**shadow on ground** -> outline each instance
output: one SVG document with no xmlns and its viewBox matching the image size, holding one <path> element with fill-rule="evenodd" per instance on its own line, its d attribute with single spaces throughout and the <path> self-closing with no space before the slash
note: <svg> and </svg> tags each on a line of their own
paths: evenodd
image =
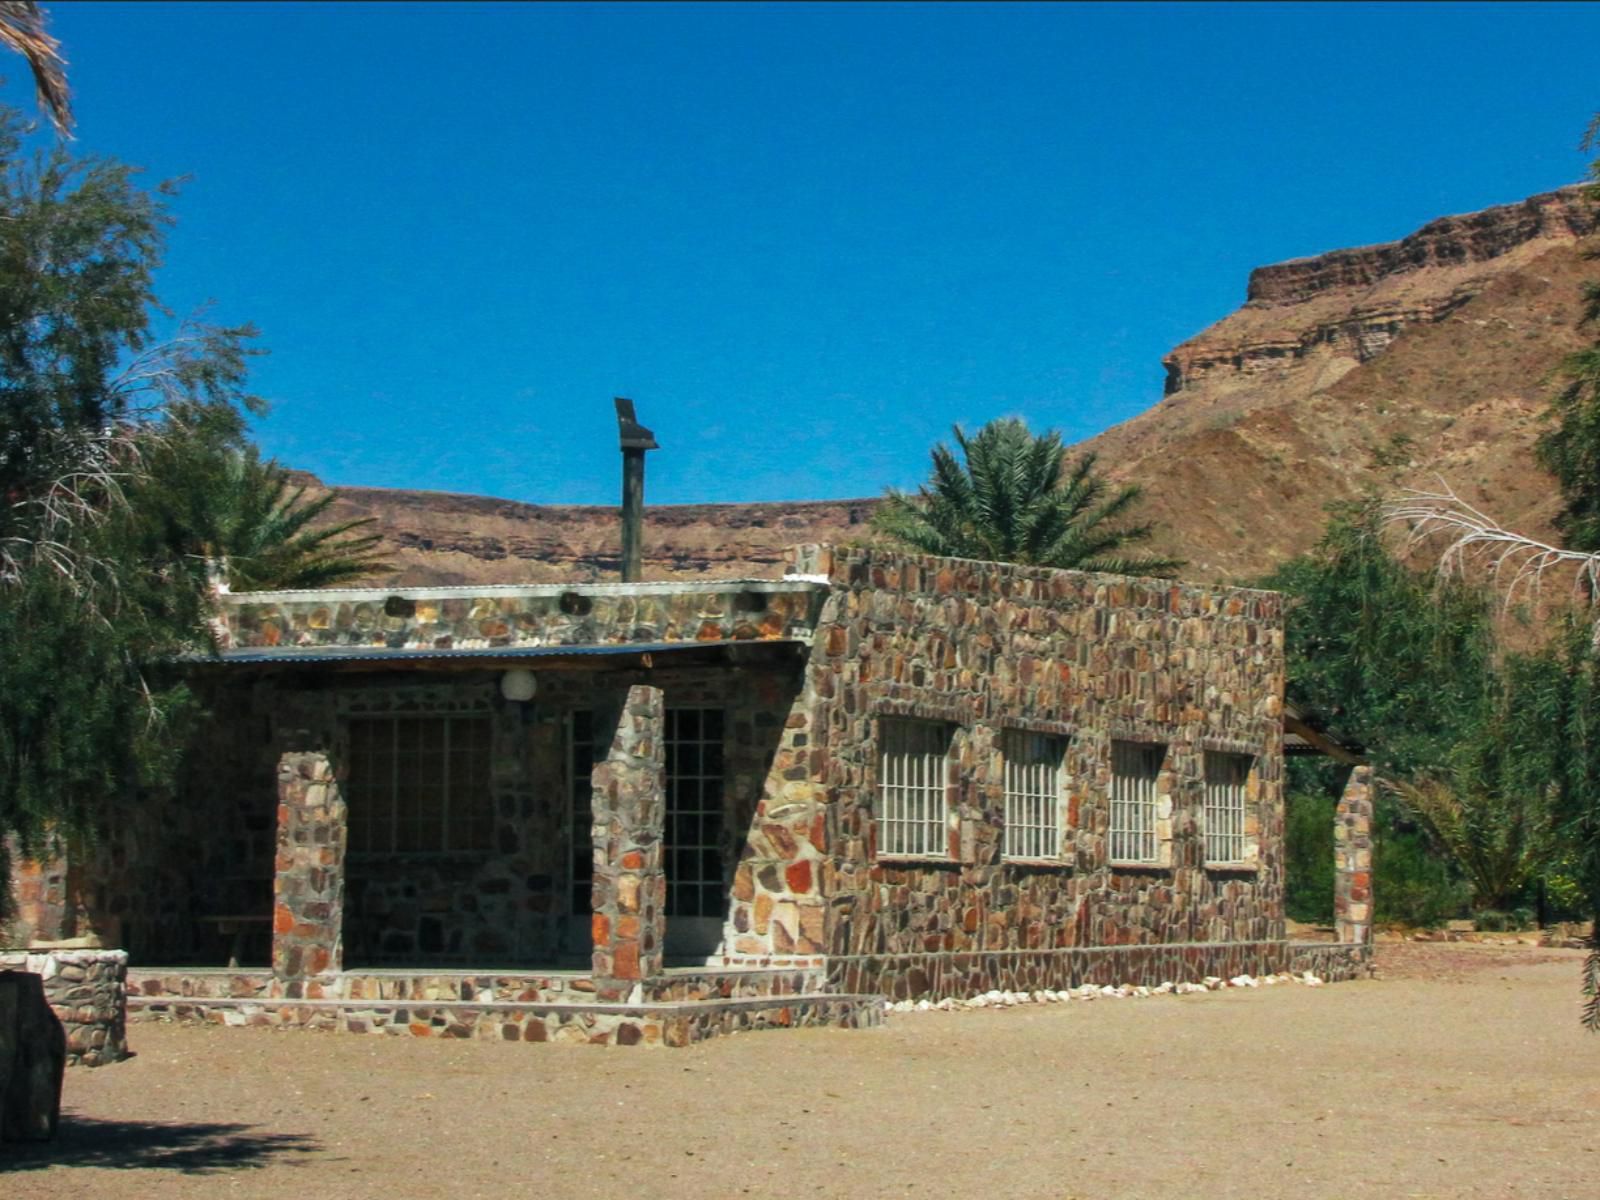
<svg viewBox="0 0 1600 1200">
<path fill-rule="evenodd" d="M 101 1119 L 63 1114 L 56 1139 L 48 1143 L 0 1144 L 0 1172 L 24 1169 L 64 1168 L 163 1169 L 189 1174 L 205 1174 L 270 1165 L 298 1165 L 296 1159 L 320 1150 L 320 1142 L 304 1134 L 260 1132 L 254 1126 L 224 1123 L 163 1123 Z"/>
</svg>

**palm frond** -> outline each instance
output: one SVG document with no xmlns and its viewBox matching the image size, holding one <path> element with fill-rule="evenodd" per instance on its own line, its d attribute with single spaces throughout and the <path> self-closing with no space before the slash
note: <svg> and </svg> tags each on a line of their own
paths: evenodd
<svg viewBox="0 0 1600 1200">
<path fill-rule="evenodd" d="M 953 431 L 955 449 L 941 442 L 932 449 L 932 474 L 914 498 L 891 490 L 873 520 L 878 530 L 921 552 L 991 561 L 1144 574 L 1172 574 L 1182 563 L 1175 559 L 1115 553 L 1125 547 L 1152 537 L 1152 525 L 1127 523 L 1124 519 L 1140 498 L 1139 488 L 1129 485 L 1114 490 L 1096 471 L 1093 453 L 1082 454 L 1067 468 L 1068 450 L 1054 429 L 1035 436 L 1019 418 L 1000 418 L 969 434 L 957 426 Z"/>
<path fill-rule="evenodd" d="M 65 72 L 66 63 L 57 40 L 46 30 L 46 14 L 33 0 L 0 0 L 0 43 L 26 58 L 33 77 L 38 103 L 59 135 L 69 137 L 73 123 L 68 83 Z"/>
<path fill-rule="evenodd" d="M 230 461 L 227 478 L 216 501 L 216 549 L 227 559 L 230 587 L 239 590 L 322 587 L 353 580 L 394 569 L 380 554 L 381 534 L 356 532 L 375 525 L 374 517 L 327 523 L 325 517 L 336 498 L 335 492 L 308 500 L 306 486 L 296 486 L 287 472 L 273 460 L 262 460 L 254 448 Z"/>
</svg>

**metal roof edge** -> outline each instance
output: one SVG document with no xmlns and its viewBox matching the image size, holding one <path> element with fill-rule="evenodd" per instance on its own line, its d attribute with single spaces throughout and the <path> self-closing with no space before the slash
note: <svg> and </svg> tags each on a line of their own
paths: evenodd
<svg viewBox="0 0 1600 1200">
<path fill-rule="evenodd" d="M 300 589 L 224 593 L 221 598 L 225 604 L 319 601 L 379 601 L 395 596 L 410 599 L 449 599 L 493 596 L 557 597 L 568 592 L 583 595 L 672 595 L 751 592 L 773 594 L 815 592 L 824 582 L 810 578 L 787 577 L 780 579 L 735 579 L 731 580 L 580 583 L 470 584 L 443 586 L 406 586 L 359 588 Z"/>
<path fill-rule="evenodd" d="M 214 665 L 372 661 L 495 661 L 552 657 L 599 657 L 635 654 L 670 655 L 687 651 L 762 646 L 809 646 L 808 639 L 788 638 L 763 639 L 725 639 L 691 642 L 669 642 L 453 648 L 358 646 L 303 647 L 297 646 L 278 648 L 247 647 L 226 649 L 214 655 L 195 653 L 183 656 L 180 661 L 200 665 Z"/>
</svg>

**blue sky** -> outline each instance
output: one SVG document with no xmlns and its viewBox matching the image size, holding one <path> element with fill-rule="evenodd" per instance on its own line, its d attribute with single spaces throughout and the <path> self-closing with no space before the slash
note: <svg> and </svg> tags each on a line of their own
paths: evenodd
<svg viewBox="0 0 1600 1200">
<path fill-rule="evenodd" d="M 1401 236 L 1432 217 L 1517 199 L 1582 177 L 1578 138 L 1600 100 L 1584 48 L 1600 44 L 1600 5 L 738 6 L 57 4 L 52 23 L 70 58 L 82 149 L 140 164 L 156 179 L 186 175 L 160 292 L 181 313 L 211 300 L 214 319 L 257 323 L 266 349 L 254 379 L 274 407 L 257 431 L 266 450 L 333 483 L 467 491 L 547 503 L 615 503 L 619 480 L 611 396 L 631 395 L 664 448 L 650 458 L 649 500 L 660 503 L 845 497 L 916 485 L 949 426 L 1012 413 L 1080 440 L 1158 401 L 1162 353 L 1238 306 L 1253 265 Z M 24 70 L 12 62 L 4 97 L 24 101 Z"/>
</svg>

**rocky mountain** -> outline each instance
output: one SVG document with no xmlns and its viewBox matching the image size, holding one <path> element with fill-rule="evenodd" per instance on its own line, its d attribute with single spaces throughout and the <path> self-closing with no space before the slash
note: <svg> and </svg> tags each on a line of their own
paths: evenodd
<svg viewBox="0 0 1600 1200">
<path fill-rule="evenodd" d="M 619 509 L 605 506 L 542 506 L 470 495 L 357 487 L 340 489 L 329 514 L 338 520 L 373 516 L 384 536 L 384 552 L 397 569 L 380 581 L 420 585 L 478 582 L 495 583 L 614 579 L 620 567 Z M 776 504 L 720 504 L 647 507 L 644 542 L 646 579 L 686 578 L 775 577 L 782 574 L 786 547 L 805 541 L 843 541 L 864 535 L 874 499 Z M 313 493 L 323 490 L 321 483 L 304 476 Z"/>
<path fill-rule="evenodd" d="M 1245 305 L 1167 355 L 1165 396 L 1153 408 L 1087 442 L 1113 477 L 1144 485 L 1149 514 L 1162 525 L 1159 550 L 1186 558 L 1194 579 L 1245 579 L 1310 546 L 1323 526 L 1325 505 L 1372 488 L 1431 487 L 1442 477 L 1465 499 L 1522 528 L 1544 530 L 1555 507 L 1552 482 L 1534 465 L 1531 450 L 1549 394 L 1549 373 L 1563 354 L 1581 344 L 1579 284 L 1600 270 L 1582 254 L 1581 241 L 1596 229 L 1595 209 L 1578 187 L 1467 215 L 1442 218 L 1398 241 L 1265 266 L 1251 273 Z M 613 577 L 619 553 L 615 508 L 538 506 L 474 496 L 364 488 L 340 488 L 337 516 L 376 516 L 397 571 L 388 581 L 415 584 Z M 874 501 L 867 499 L 810 503 L 664 506 L 646 510 L 646 577 L 776 575 L 788 544 L 862 537 Z"/>
<path fill-rule="evenodd" d="M 1519 528 L 1543 532 L 1555 508 L 1554 483 L 1536 466 L 1531 452 L 1551 390 L 1549 377 L 1562 355 L 1580 345 L 1580 283 L 1600 272 L 1579 248 L 1596 223 L 1595 208 L 1577 187 L 1472 214 L 1438 219 L 1400 241 L 1261 267 L 1251 274 L 1245 306 L 1173 350 L 1166 358 L 1166 395 L 1154 408 L 1088 442 L 1115 477 L 1144 485 L 1149 514 L 1162 525 L 1160 549 L 1187 558 L 1195 578 L 1247 578 L 1310 546 L 1322 526 L 1327 502 L 1354 498 L 1370 487 L 1388 494 L 1406 486 L 1435 490 L 1441 478 L 1461 496 Z"/>
</svg>

